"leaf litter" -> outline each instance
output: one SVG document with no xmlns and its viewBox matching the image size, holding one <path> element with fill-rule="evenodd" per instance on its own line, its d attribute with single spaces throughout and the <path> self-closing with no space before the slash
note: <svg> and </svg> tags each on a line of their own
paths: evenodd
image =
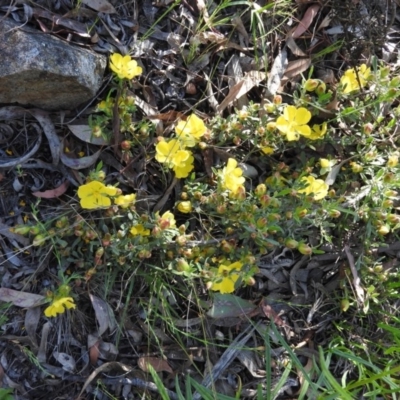
<svg viewBox="0 0 400 400">
<path fill-rule="evenodd" d="M 266 269 L 258 283 L 268 288 L 268 297 L 261 286 L 249 300 L 233 295 L 216 295 L 205 316 L 177 319 L 177 326 L 194 336 L 184 349 L 186 363 L 182 366 L 173 356 L 179 354 L 173 341 L 164 326 L 153 327 L 140 314 L 140 305 L 133 299 L 134 316 L 124 316 L 122 300 L 116 290 L 109 295 L 108 302 L 93 293 L 89 284 L 88 301 L 70 323 L 62 316 L 56 323 L 44 321 L 39 311 L 52 282 L 57 280 L 57 269 L 48 253 L 27 247 L 26 239 L 7 231 L 32 213 L 30 207 L 19 203 L 37 204 L 39 219 L 57 218 L 62 212 L 72 207 L 70 200 L 80 179 L 75 170 L 86 170 L 102 158 L 110 176 L 115 176 L 127 186 L 137 188 L 144 173 L 148 204 L 154 196 L 153 210 L 161 210 L 174 194 L 175 179 L 162 192 L 151 170 L 143 172 L 143 163 L 123 159 L 116 149 L 106 152 L 103 146 L 110 146 L 109 138 L 93 138 L 87 121 L 94 108 L 89 104 L 87 108 L 56 116 L 41 110 L 9 106 L 0 107 L 1 130 L 1 148 L 9 149 L 13 137 L 17 136 L 20 142 L 13 142 L 16 155 L 6 157 L 3 151 L 0 158 L 2 202 L 0 206 L 0 266 L 2 274 L 0 293 L 1 304 L 6 305 L 8 322 L 1 327 L 5 332 L 0 342 L 1 358 L 0 371 L 5 383 L 16 391 L 21 399 L 36 399 L 52 397 L 79 398 L 85 394 L 101 397 L 96 390 L 96 378 L 117 395 L 124 393 L 135 393 L 139 390 L 157 396 L 159 390 L 149 376 L 149 365 L 164 378 L 170 398 L 177 398 L 169 375 L 193 374 L 206 388 L 218 380 L 224 394 L 235 388 L 234 374 L 239 374 L 245 383 L 244 393 L 255 393 L 256 387 L 267 374 L 262 353 L 253 351 L 257 343 L 256 332 L 262 331 L 278 344 L 280 339 L 264 324 L 271 320 L 292 343 L 301 343 L 303 329 L 315 335 L 329 323 L 324 302 L 330 287 L 338 283 L 339 278 L 331 272 L 334 266 L 315 256 L 305 261 L 294 256 L 287 271 L 277 263 Z M 205 116 L 226 115 L 235 106 L 285 91 L 288 85 L 295 84 L 313 63 L 313 50 L 339 33 L 344 33 L 351 50 L 357 50 L 363 36 L 361 22 L 355 18 L 349 23 L 345 9 L 328 2 L 327 6 L 303 4 L 301 13 L 294 11 L 298 22 L 295 27 L 285 26 L 286 34 L 271 35 L 266 48 L 260 49 L 260 38 L 253 38 L 247 13 L 241 15 L 228 8 L 225 16 L 231 18 L 233 27 L 213 26 L 212 11 L 203 1 L 173 3 L 144 1 L 141 8 L 129 2 L 122 4 L 105 0 L 82 0 L 80 7 L 73 7 L 69 1 L 55 1 L 53 10 L 46 1 L 36 0 L 33 5 L 0 2 L 2 16 L 32 25 L 44 32 L 104 54 L 112 52 L 133 53 L 147 70 L 146 83 L 135 88 L 135 101 L 144 116 L 162 132 L 183 114 L 195 107 Z M 365 299 L 350 249 L 345 247 L 345 256 L 337 249 L 331 250 L 336 264 L 347 259 L 352 276 L 353 288 L 361 306 Z M 280 394 L 292 397 L 305 381 L 303 371 L 299 370 L 298 377 L 288 377 Z M 380 42 L 386 62 L 397 56 L 389 34 Z M 280 19 L 254 3 L 254 7 L 266 18 L 265 27 Z M 306 321 L 297 308 L 312 304 L 312 314 Z M 208 347 L 195 337 L 200 328 L 207 331 Z M 212 177 L 213 154 L 207 154 L 207 174 Z M 224 349 L 216 344 L 216 336 L 224 340 L 226 334 L 231 337 Z M 68 145 L 75 151 L 67 154 L 61 138 L 67 137 Z M 329 178 L 334 181 L 342 163 L 331 171 Z M 285 361 L 277 349 L 272 362 Z M 307 357 L 305 369 L 308 373 L 312 368 L 311 357 Z M 327 60 L 325 67 L 330 72 L 337 63 Z M 197 23 L 205 25 L 198 33 L 192 29 Z M 269 63 L 255 62 L 255 54 Z M 119 323 L 127 331 L 120 333 L 116 328 Z M 22 351 L 27 342 L 32 354 Z M 119 134 L 119 125 L 113 125 L 114 133 Z M 39 205 L 34 197 L 45 199 Z M 74 156 L 83 151 L 85 155 L 79 158 Z M 191 42 L 201 44 L 191 49 Z M 254 380 L 246 378 L 247 370 Z M 201 398 L 198 391 L 192 398 Z M 99 95 L 94 102 L 105 99 Z M 18 175 L 18 165 L 24 173 Z M 228 78 L 221 71 L 229 71 Z"/>
</svg>

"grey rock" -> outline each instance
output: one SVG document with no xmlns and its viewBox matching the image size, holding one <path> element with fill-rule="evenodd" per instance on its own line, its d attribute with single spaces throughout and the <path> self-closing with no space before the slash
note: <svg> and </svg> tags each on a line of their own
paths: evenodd
<svg viewBox="0 0 400 400">
<path fill-rule="evenodd" d="M 8 104 L 13 103 L 40 108 L 47 110 L 66 110 L 74 108 L 94 97 L 100 87 L 107 62 L 107 58 L 90 50 L 76 46 L 50 35 L 26 26 L 22 26 L 9 19 L 0 19 L 0 103 Z"/>
</svg>

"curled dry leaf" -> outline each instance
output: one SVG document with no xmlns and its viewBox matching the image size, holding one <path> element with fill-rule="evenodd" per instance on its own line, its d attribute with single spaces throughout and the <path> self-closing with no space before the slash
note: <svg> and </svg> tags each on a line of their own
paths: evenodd
<svg viewBox="0 0 400 400">
<path fill-rule="evenodd" d="M 138 364 L 139 368 L 143 370 L 145 372 L 149 372 L 148 365 L 150 364 L 156 372 L 164 372 L 162 371 L 168 372 L 172 374 L 173 372 L 172 368 L 169 365 L 167 361 L 161 358 L 154 357 L 150 357 L 144 356 L 146 357 L 140 357 L 138 360 Z"/>
<path fill-rule="evenodd" d="M 65 193 L 68 188 L 70 182 L 66 181 L 59 186 L 57 188 L 44 191 L 40 191 L 32 192 L 32 193 L 35 197 L 46 198 L 56 198 L 60 196 Z"/>
<path fill-rule="evenodd" d="M 101 152 L 101 150 L 99 150 L 93 154 L 92 155 L 78 158 L 71 158 L 64 153 L 61 153 L 61 160 L 65 166 L 66 166 L 72 169 L 78 170 L 87 168 L 93 165 L 97 160 Z"/>
</svg>

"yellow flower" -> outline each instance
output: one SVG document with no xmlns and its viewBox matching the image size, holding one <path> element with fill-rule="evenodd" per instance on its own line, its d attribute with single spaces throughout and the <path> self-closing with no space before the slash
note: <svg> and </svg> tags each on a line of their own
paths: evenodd
<svg viewBox="0 0 400 400">
<path fill-rule="evenodd" d="M 263 153 L 269 155 L 269 154 L 273 154 L 274 152 L 274 148 L 267 146 L 263 147 L 262 146 L 261 150 Z"/>
<path fill-rule="evenodd" d="M 110 67 L 113 72 L 117 75 L 119 79 L 132 79 L 136 76 L 140 75 L 142 72 L 142 68 L 138 65 L 136 61 L 131 59 L 130 55 L 123 56 L 117 53 L 113 53 L 110 58 Z"/>
<path fill-rule="evenodd" d="M 165 229 L 172 228 L 176 227 L 176 222 L 174 216 L 170 211 L 167 211 L 159 218 L 158 223 L 161 228 L 161 229 Z"/>
<path fill-rule="evenodd" d="M 371 74 L 371 70 L 364 64 L 357 68 L 359 81 L 357 78 L 357 74 L 355 68 L 348 69 L 340 79 L 340 83 L 343 87 L 342 92 L 346 94 L 365 86 L 369 77 Z"/>
<path fill-rule="evenodd" d="M 309 134 L 303 134 L 303 136 L 311 140 L 317 140 L 321 138 L 326 134 L 327 130 L 327 124 L 325 121 L 322 125 L 314 124 Z"/>
<path fill-rule="evenodd" d="M 323 168 L 329 168 L 331 167 L 331 163 L 330 160 L 323 158 L 321 158 L 320 161 L 320 166 Z"/>
<path fill-rule="evenodd" d="M 128 205 L 134 204 L 136 199 L 136 195 L 134 194 L 130 194 L 128 195 L 122 195 L 117 197 L 114 201 L 114 203 L 122 208 L 126 208 L 130 206 Z"/>
<path fill-rule="evenodd" d="M 172 160 L 173 168 L 174 171 L 177 178 L 186 178 L 193 169 L 194 168 L 193 161 L 194 163 L 194 158 L 191 152 L 184 150 L 180 150 L 175 153 L 175 154 Z"/>
<path fill-rule="evenodd" d="M 234 270 L 239 271 L 242 267 L 242 263 L 237 262 L 230 264 L 220 264 L 217 273 L 220 276 L 216 279 L 218 280 L 211 285 L 211 290 L 218 291 L 223 294 L 226 293 L 233 293 L 235 284 L 239 277 L 239 274 L 236 272 L 231 272 Z"/>
<path fill-rule="evenodd" d="M 134 236 L 140 235 L 141 236 L 149 236 L 150 234 L 150 230 L 145 228 L 144 227 L 142 224 L 139 224 L 134 226 L 130 229 L 130 233 Z"/>
<path fill-rule="evenodd" d="M 177 205 L 177 209 L 182 213 L 190 213 L 192 210 L 192 205 L 190 201 L 182 201 Z"/>
<path fill-rule="evenodd" d="M 395 167 L 398 163 L 399 162 L 399 158 L 398 155 L 392 155 L 388 157 L 387 166 L 391 167 Z"/>
<path fill-rule="evenodd" d="M 54 300 L 51 305 L 46 308 L 44 312 L 46 317 L 55 317 L 58 315 L 56 314 L 61 314 L 65 312 L 66 308 L 69 309 L 73 309 L 77 306 L 74 303 L 74 299 L 71 297 L 65 297 Z"/>
<path fill-rule="evenodd" d="M 194 114 L 191 114 L 186 121 L 179 121 L 175 129 L 178 139 L 182 142 L 185 147 L 193 147 L 207 131 L 207 129 L 203 121 L 198 117 Z"/>
<path fill-rule="evenodd" d="M 316 179 L 312 176 L 307 176 L 309 177 L 304 177 L 300 180 L 308 185 L 303 189 L 297 191 L 300 193 L 304 193 L 307 195 L 313 194 L 314 196 L 314 200 L 320 200 L 327 196 L 329 187 L 324 181 L 320 179 Z"/>
<path fill-rule="evenodd" d="M 220 173 L 220 176 L 222 187 L 231 191 L 236 194 L 240 187 L 243 187 L 243 183 L 245 182 L 245 178 L 242 176 L 243 172 L 241 168 L 237 167 L 237 162 L 235 159 L 229 158 L 227 164 Z"/>
<path fill-rule="evenodd" d="M 173 139 L 169 141 L 168 142 L 164 140 L 157 143 L 156 148 L 156 157 L 155 155 L 156 160 L 160 162 L 161 163 L 166 163 L 170 165 L 175 154 L 177 152 L 180 150 L 180 144 L 177 139 Z"/>
<path fill-rule="evenodd" d="M 276 122 L 276 127 L 281 133 L 286 135 L 288 141 L 292 141 L 299 140 L 300 135 L 308 137 L 311 133 L 311 128 L 307 124 L 311 118 L 311 113 L 307 109 L 302 107 L 298 108 L 294 106 L 287 106 L 284 110 L 283 115 L 278 118 Z"/>
<path fill-rule="evenodd" d="M 98 181 L 93 181 L 89 183 L 81 186 L 80 186 L 77 193 L 80 199 L 80 203 L 82 208 L 89 209 L 94 209 L 103 207 L 107 207 L 111 205 L 111 199 L 107 196 L 115 196 L 118 190 L 114 187 L 105 186 L 104 184 Z"/>
</svg>

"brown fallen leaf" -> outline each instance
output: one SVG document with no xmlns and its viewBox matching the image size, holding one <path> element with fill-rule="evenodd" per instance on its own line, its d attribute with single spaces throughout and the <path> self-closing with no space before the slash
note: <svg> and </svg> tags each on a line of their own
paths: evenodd
<svg viewBox="0 0 400 400">
<path fill-rule="evenodd" d="M 290 36 L 295 39 L 301 36 L 310 26 L 318 12 L 320 8 L 320 5 L 316 4 L 314 4 L 309 7 L 306 11 L 302 19 L 297 27 Z"/>
<path fill-rule="evenodd" d="M 60 196 L 65 193 L 68 188 L 69 184 L 69 181 L 65 181 L 65 182 L 61 184 L 61 185 L 54 189 L 47 190 L 42 192 L 43 191 L 32 192 L 32 194 L 36 197 L 45 198 L 49 199 L 50 198 L 56 198 Z"/>
<path fill-rule="evenodd" d="M 149 372 L 148 365 L 150 364 L 156 372 L 160 372 L 164 371 L 166 372 L 173 373 L 172 369 L 169 365 L 167 361 L 161 358 L 154 357 L 150 357 L 144 356 L 146 357 L 140 357 L 138 360 L 138 364 L 139 368 L 143 370 L 145 372 Z"/>
<path fill-rule="evenodd" d="M 278 326 L 285 326 L 286 324 L 280 317 L 273 309 L 269 304 L 268 305 L 265 299 L 264 300 L 260 306 L 265 316 L 271 320 Z"/>
</svg>

